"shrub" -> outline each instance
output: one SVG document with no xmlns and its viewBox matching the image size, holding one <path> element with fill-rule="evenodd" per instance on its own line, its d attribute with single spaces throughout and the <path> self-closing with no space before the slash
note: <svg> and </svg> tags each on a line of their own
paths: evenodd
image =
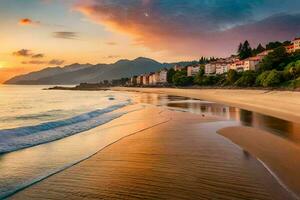
<svg viewBox="0 0 300 200">
<path fill-rule="evenodd" d="M 193 78 L 191 77 L 187 77 L 186 71 L 178 71 L 178 73 L 177 71 L 173 77 L 172 82 L 177 86 L 187 86 L 192 84 L 193 82 Z"/>
<path fill-rule="evenodd" d="M 254 85 L 256 80 L 256 73 L 253 71 L 246 71 L 244 72 L 243 72 L 242 76 L 236 81 L 235 85 L 242 87 L 249 87 Z"/>
<path fill-rule="evenodd" d="M 272 70 L 268 75 L 263 82 L 263 86 L 266 87 L 272 87 L 277 85 L 280 84 L 281 80 L 281 76 L 280 72 L 279 72 L 276 70 Z"/>
<path fill-rule="evenodd" d="M 256 86 L 263 86 L 263 83 L 264 81 L 268 76 L 270 72 L 271 71 L 266 71 L 262 73 L 258 76 L 257 77 L 255 83 Z"/>
</svg>

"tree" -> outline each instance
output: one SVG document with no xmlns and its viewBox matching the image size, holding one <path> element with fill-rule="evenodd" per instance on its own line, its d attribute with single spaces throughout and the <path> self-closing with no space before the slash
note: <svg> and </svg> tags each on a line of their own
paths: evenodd
<svg viewBox="0 0 300 200">
<path fill-rule="evenodd" d="M 266 87 L 272 87 L 280 84 L 281 80 L 281 74 L 276 70 L 272 70 L 268 75 L 264 81 L 263 82 L 263 86 Z"/>
<path fill-rule="evenodd" d="M 174 69 L 172 68 L 168 70 L 167 75 L 167 82 L 171 84 L 173 83 L 173 77 L 175 74 L 176 73 Z"/>
<path fill-rule="evenodd" d="M 256 55 L 263 52 L 264 50 L 265 52 L 265 48 L 260 44 L 259 44 L 256 49 L 253 49 L 252 54 L 255 55 Z"/>
<path fill-rule="evenodd" d="M 257 76 L 255 84 L 258 86 L 263 86 L 263 84 L 265 80 L 268 76 L 270 72 L 271 71 L 266 71 L 262 73 L 258 76 Z"/>
<path fill-rule="evenodd" d="M 173 80 L 172 80 L 175 85 L 178 86 L 187 86 L 192 84 L 193 82 L 193 78 L 191 77 L 187 77 L 187 72 L 185 71 L 178 71 L 178 73 L 177 71 L 173 77 Z"/>
<path fill-rule="evenodd" d="M 239 45 L 238 50 L 238 54 L 240 58 L 241 60 L 242 58 L 242 60 L 247 58 L 251 56 L 252 54 L 252 50 L 248 41 L 246 40 L 244 43 Z"/>
<path fill-rule="evenodd" d="M 245 71 L 245 73 L 244 71 L 242 75 L 235 83 L 235 85 L 242 87 L 249 87 L 254 85 L 256 80 L 256 73 L 253 71 Z"/>
<path fill-rule="evenodd" d="M 260 70 L 261 71 L 265 71 L 275 69 L 279 70 L 283 70 L 284 67 L 288 61 L 288 55 L 285 48 L 283 46 L 277 47 L 279 48 L 274 49 L 274 51 L 269 53 L 262 61 L 259 66 Z"/>
<path fill-rule="evenodd" d="M 274 42 L 271 42 L 266 45 L 266 49 L 269 50 L 271 50 L 282 46 L 282 43 L 278 41 Z"/>
<path fill-rule="evenodd" d="M 232 85 L 233 84 L 237 81 L 239 77 L 237 72 L 235 70 L 231 69 L 230 69 L 227 74 L 227 83 Z"/>
</svg>

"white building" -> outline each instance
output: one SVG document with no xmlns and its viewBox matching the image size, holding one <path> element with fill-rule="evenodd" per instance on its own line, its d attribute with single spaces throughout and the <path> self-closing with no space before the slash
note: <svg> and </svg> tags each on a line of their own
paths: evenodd
<svg viewBox="0 0 300 200">
<path fill-rule="evenodd" d="M 240 72 L 252 70 L 254 71 L 258 69 L 257 68 L 259 63 L 262 59 L 263 58 L 257 56 L 255 57 L 251 57 L 241 61 L 235 62 L 230 65 L 230 69 L 236 70 L 236 71 Z"/>
<path fill-rule="evenodd" d="M 230 63 L 222 62 L 217 62 L 216 65 L 216 74 L 223 74 L 228 72 L 230 68 Z"/>
<path fill-rule="evenodd" d="M 174 71 L 180 71 L 184 70 L 184 67 L 177 65 L 176 65 L 173 67 Z"/>
<path fill-rule="evenodd" d="M 211 75 L 216 73 L 216 63 L 212 62 L 205 65 L 205 74 L 207 75 Z"/>
<path fill-rule="evenodd" d="M 163 84 L 167 83 L 167 76 L 168 70 L 164 69 L 160 71 L 159 74 L 159 81 L 162 85 Z"/>
<path fill-rule="evenodd" d="M 294 46 L 294 52 L 298 50 L 300 50 L 300 38 L 295 38 L 292 42 Z"/>
<path fill-rule="evenodd" d="M 150 75 L 148 74 L 146 74 L 142 76 L 143 80 L 142 78 L 142 84 L 145 85 L 149 85 L 149 79 Z"/>
<path fill-rule="evenodd" d="M 200 69 L 200 66 L 188 66 L 187 69 L 187 76 L 192 77 L 190 76 L 195 76 L 199 73 Z"/>
</svg>

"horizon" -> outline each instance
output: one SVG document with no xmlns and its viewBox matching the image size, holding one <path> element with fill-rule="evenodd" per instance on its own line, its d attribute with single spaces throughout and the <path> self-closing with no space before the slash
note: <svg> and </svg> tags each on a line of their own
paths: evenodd
<svg viewBox="0 0 300 200">
<path fill-rule="evenodd" d="M 256 47 L 260 43 L 265 44 L 272 41 L 284 41 L 299 37 L 300 29 L 300 13 L 297 9 L 300 5 L 300 1 L 288 0 L 283 3 L 279 1 L 261 0 L 240 2 L 231 0 L 227 1 L 222 0 L 214 1 L 168 1 L 136 0 L 124 3 L 117 0 L 91 0 L 87 1 L 79 0 L 64 1 L 52 0 L 31 0 L 24 2 L 13 0 L 3 0 L 0 4 L 0 23 L 2 30 L 0 36 L 2 45 L 0 52 L 0 83 L 18 75 L 40 70 L 46 67 L 65 66 L 74 63 L 112 63 L 124 59 L 132 60 L 139 57 L 145 57 L 164 63 L 198 60 L 201 56 L 210 57 L 224 57 L 235 54 L 239 43 L 248 39 L 252 47 Z"/>
</svg>

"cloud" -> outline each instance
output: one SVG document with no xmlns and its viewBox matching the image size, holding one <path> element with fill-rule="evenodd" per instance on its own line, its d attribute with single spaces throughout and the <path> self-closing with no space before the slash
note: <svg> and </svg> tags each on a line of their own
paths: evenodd
<svg viewBox="0 0 300 200">
<path fill-rule="evenodd" d="M 53 32 L 53 37 L 63 39 L 77 39 L 78 37 L 78 33 L 74 32 Z"/>
<path fill-rule="evenodd" d="M 40 54 L 36 54 L 32 55 L 32 58 L 43 58 L 44 56 L 44 54 L 38 53 Z"/>
<path fill-rule="evenodd" d="M 23 49 L 16 51 L 12 53 L 12 55 L 22 57 L 30 57 L 35 59 L 37 58 L 41 58 L 45 57 L 45 55 L 41 53 L 34 54 L 32 51 L 33 50 L 26 49 Z"/>
<path fill-rule="evenodd" d="M 62 65 L 65 61 L 64 60 L 54 59 L 50 61 L 47 63 L 50 65 Z"/>
<path fill-rule="evenodd" d="M 266 42 L 271 39 L 293 39 L 289 36 L 299 33 L 300 22 L 298 19 L 300 1 L 296 0 L 256 0 L 249 1 L 235 0 L 166 0 L 162 1 L 154 0 L 130 0 L 126 1 L 118 0 L 79 0 L 74 8 L 92 20 L 104 26 L 111 31 L 126 34 L 133 38 L 137 44 L 146 46 L 154 50 L 166 50 L 176 53 L 199 55 L 224 55 L 232 52 L 241 39 L 253 38 L 254 42 Z M 267 25 L 273 32 L 269 31 L 262 25 Z M 251 37 L 256 34 L 257 38 Z M 287 18 L 292 21 L 286 21 Z"/>
<path fill-rule="evenodd" d="M 120 55 L 107 55 L 109 56 L 105 56 L 102 58 L 107 59 L 113 59 L 120 58 Z"/>
<path fill-rule="evenodd" d="M 24 26 L 34 25 L 38 25 L 41 23 L 38 21 L 34 21 L 28 18 L 24 18 L 20 19 L 18 24 Z"/>
<path fill-rule="evenodd" d="M 11 53 L 15 56 L 26 57 L 28 57 L 32 56 L 31 50 L 26 49 L 23 49 L 19 50 L 15 52 Z"/>
<path fill-rule="evenodd" d="M 32 60 L 30 61 L 23 61 L 22 64 L 29 64 L 38 65 L 45 64 L 48 62 L 44 61 L 36 60 Z"/>
<path fill-rule="evenodd" d="M 106 42 L 107 46 L 108 45 L 114 46 L 118 44 L 115 42 Z"/>
</svg>

